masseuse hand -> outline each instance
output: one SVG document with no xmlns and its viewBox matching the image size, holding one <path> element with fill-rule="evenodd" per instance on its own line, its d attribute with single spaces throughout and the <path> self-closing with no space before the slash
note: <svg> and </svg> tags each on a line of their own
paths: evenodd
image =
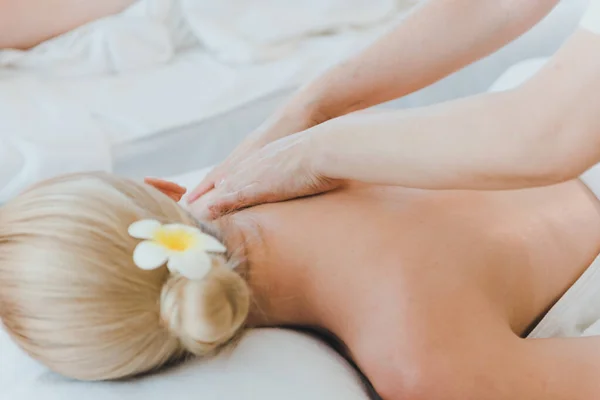
<svg viewBox="0 0 600 400">
<path fill-rule="evenodd" d="M 559 0 L 528 2 L 483 2 L 475 0 L 460 0 L 461 6 L 442 0 L 433 0 L 423 4 L 408 15 L 398 27 L 349 60 L 327 71 L 291 99 L 280 114 L 252 135 L 222 164 L 216 168 L 189 196 L 190 203 L 198 199 L 206 205 L 221 195 L 235 193 L 243 181 L 240 174 L 246 174 L 246 185 L 259 177 L 273 179 L 266 160 L 262 165 L 258 160 L 267 159 L 274 165 L 286 161 L 281 154 L 289 154 L 292 150 L 259 149 L 277 139 L 307 129 L 324 121 L 401 97 L 428 86 L 461 68 L 489 54 L 520 35 L 546 14 Z M 487 180 L 493 170 L 503 171 L 504 165 L 490 166 L 490 156 L 477 160 L 471 159 L 482 154 L 476 152 L 489 145 L 496 153 L 503 149 L 502 140 L 481 135 L 475 122 L 479 122 L 484 130 L 497 126 L 500 134 L 522 131 L 521 114 L 507 116 L 504 105 L 482 99 L 486 104 L 478 114 L 464 102 L 457 108 L 450 104 L 434 111 L 439 118 L 418 118 L 382 119 L 376 128 L 371 124 L 351 127 L 355 134 L 350 136 L 346 125 L 324 146 L 336 151 L 336 162 L 321 170 L 324 175 L 344 179 L 435 188 L 446 188 L 454 186 L 477 187 L 481 184 L 498 187 L 506 183 Z M 464 138 L 469 146 L 462 146 L 457 138 L 449 134 L 455 130 L 461 134 L 472 132 L 474 137 Z M 432 164 L 432 150 L 441 150 L 449 140 L 448 149 Z M 305 160 L 303 165 L 295 165 L 296 170 L 308 169 L 307 176 L 318 174 L 306 167 Z M 525 106 L 513 101 L 513 108 L 528 109 L 531 103 L 526 99 Z M 497 115 L 498 125 L 491 124 L 489 115 Z M 281 184 L 282 175 L 278 175 L 273 185 Z M 222 187 L 215 193 L 209 193 L 215 185 Z M 376 133 L 383 135 L 377 141 L 372 136 Z M 480 162 L 485 162 L 482 172 L 472 173 L 480 170 Z M 251 165 L 261 165 L 256 170 L 249 170 Z M 509 167 L 515 166 L 514 160 L 509 160 Z M 427 51 L 423 51 L 423 43 L 427 44 Z M 506 121 L 515 126 L 503 126 Z M 223 178 L 227 184 L 218 184 Z M 279 190 L 279 196 L 287 191 Z"/>
<path fill-rule="evenodd" d="M 327 119 L 318 111 L 312 109 L 304 104 L 300 96 L 298 99 L 273 116 L 245 139 L 224 161 L 213 169 L 188 196 L 188 202 L 192 203 L 220 184 L 220 182 L 239 170 L 243 161 L 252 156 L 264 146 L 279 139 L 298 132 L 303 131 Z"/>
<path fill-rule="evenodd" d="M 339 185 L 339 181 L 328 179 L 317 172 L 311 163 L 312 143 L 310 130 L 285 137 L 269 144 L 249 155 L 245 159 L 238 163 L 235 170 L 230 170 L 226 178 L 211 191 L 199 199 L 194 206 L 201 218 L 213 219 L 236 210 L 258 204 L 281 201 L 316 194 L 330 190 Z"/>
</svg>

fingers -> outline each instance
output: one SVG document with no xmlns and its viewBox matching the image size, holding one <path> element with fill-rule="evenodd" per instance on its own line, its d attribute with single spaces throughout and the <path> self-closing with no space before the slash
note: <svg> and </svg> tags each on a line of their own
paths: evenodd
<svg viewBox="0 0 600 400">
<path fill-rule="evenodd" d="M 211 171 L 200 183 L 197 187 L 192 190 L 188 196 L 187 200 L 189 204 L 193 203 L 217 187 L 224 177 L 236 170 L 240 163 L 244 160 L 260 147 L 258 144 L 258 140 L 252 137 L 252 135 L 241 144 L 220 164 Z"/>
<path fill-rule="evenodd" d="M 182 195 L 186 193 L 187 189 L 173 182 L 172 182 L 157 178 L 147 177 L 144 180 L 145 183 L 155 187 L 159 190 L 164 190 L 182 194 Z"/>
<path fill-rule="evenodd" d="M 205 180 L 200 183 L 196 188 L 191 191 L 187 199 L 187 203 L 192 203 L 196 201 L 201 197 L 207 193 L 214 188 L 214 182 L 211 180 Z"/>
<path fill-rule="evenodd" d="M 217 187 L 202 197 L 196 202 L 192 204 L 195 216 L 200 219 L 205 220 L 213 220 L 242 209 L 265 202 L 266 196 L 262 195 L 264 191 L 260 191 L 259 185 L 253 184 L 247 186 L 240 190 L 236 190 L 222 186 Z"/>
<path fill-rule="evenodd" d="M 183 196 L 181 194 L 173 192 L 162 192 L 166 195 L 172 199 L 176 202 L 182 201 L 181 200 Z"/>
<path fill-rule="evenodd" d="M 266 202 L 266 196 L 259 190 L 258 185 L 248 185 L 243 189 L 235 191 L 229 191 L 218 189 L 215 190 L 205 207 L 207 217 L 210 219 L 216 219 L 239 210 Z"/>
<path fill-rule="evenodd" d="M 185 193 L 186 193 L 187 189 L 173 182 L 168 181 L 156 178 L 148 178 L 150 177 L 144 179 L 144 182 L 154 187 L 177 202 L 179 202 Z"/>
<path fill-rule="evenodd" d="M 188 204 L 192 203 L 196 201 L 215 187 L 215 179 L 213 174 L 209 174 L 203 179 L 197 187 L 192 190 L 188 196 L 187 200 Z"/>
</svg>

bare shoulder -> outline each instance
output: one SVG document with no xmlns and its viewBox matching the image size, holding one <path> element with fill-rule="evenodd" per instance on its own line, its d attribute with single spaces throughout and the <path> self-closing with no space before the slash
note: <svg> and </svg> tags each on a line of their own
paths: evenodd
<svg viewBox="0 0 600 400">
<path fill-rule="evenodd" d="M 473 287 L 454 287 L 450 285 L 429 291 L 416 290 L 397 296 L 397 304 L 376 308 L 377 312 L 363 312 L 361 327 L 354 329 L 355 334 L 347 336 L 346 344 L 349 348 L 352 356 L 378 392 L 385 399 L 409 398 L 414 399 L 467 399 L 472 381 L 486 370 L 491 374 L 504 353 L 520 340 L 511 330 L 506 320 L 490 302 Z M 385 288 L 381 288 L 380 295 L 373 297 L 373 302 L 388 302 Z M 451 397 L 449 393 L 454 393 L 459 397 Z"/>
</svg>

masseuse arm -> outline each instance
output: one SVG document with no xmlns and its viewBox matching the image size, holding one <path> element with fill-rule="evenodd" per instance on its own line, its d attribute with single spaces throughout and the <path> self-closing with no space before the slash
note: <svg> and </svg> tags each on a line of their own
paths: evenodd
<svg viewBox="0 0 600 400">
<path fill-rule="evenodd" d="M 344 63 L 332 69 L 303 89 L 290 103 L 292 109 L 307 104 L 316 107 L 315 119 L 320 120 L 339 116 L 349 112 L 365 108 L 406 95 L 429 85 L 457 70 L 493 52 L 528 30 L 548 13 L 559 0 L 529 0 L 525 1 L 505 0 L 430 0 L 419 6 L 395 29 L 366 50 Z"/>
<path fill-rule="evenodd" d="M 268 143 L 291 134 L 305 130 L 330 119 L 400 97 L 432 84 L 453 72 L 493 52 L 529 29 L 553 8 L 559 0 L 425 0 L 395 29 L 349 60 L 333 68 L 299 91 L 276 113 L 252 134 L 222 163 L 210 172 L 190 194 L 188 201 L 194 201 L 211 189 L 216 184 L 239 169 L 240 163 Z"/>
<path fill-rule="evenodd" d="M 307 132 L 304 142 L 311 142 L 304 152 L 316 176 L 338 179 L 347 179 L 424 188 L 502 189 L 551 184 L 575 178 L 600 160 L 600 35 L 581 30 L 576 32 L 545 68 L 531 80 L 517 89 L 507 92 L 480 95 L 421 109 L 349 116 L 340 118 L 318 126 Z"/>
<path fill-rule="evenodd" d="M 600 36 L 580 29 L 543 70 L 519 88 L 506 92 L 479 95 L 420 109 L 352 114 L 323 123 L 303 132 L 270 143 L 245 159 L 213 190 L 200 199 L 197 206 L 205 218 L 213 218 L 249 206 L 321 193 L 333 189 L 346 180 L 432 189 L 509 189 L 548 185 L 575 178 L 600 160 Z"/>
<path fill-rule="evenodd" d="M 75 28 L 86 23 L 111 14 L 119 12 L 135 2 L 135 0 L 0 0 L 0 49 L 9 48 L 26 49 L 34 46 L 46 40 Z"/>
</svg>

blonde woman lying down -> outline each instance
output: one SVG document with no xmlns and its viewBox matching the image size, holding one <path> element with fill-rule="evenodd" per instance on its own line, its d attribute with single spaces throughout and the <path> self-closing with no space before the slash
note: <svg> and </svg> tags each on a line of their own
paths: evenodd
<svg viewBox="0 0 600 400">
<path fill-rule="evenodd" d="M 598 338 L 558 338 L 592 333 L 600 315 L 598 265 L 592 262 L 600 251 L 600 203 L 580 180 L 551 187 L 503 192 L 440 192 L 351 184 L 325 195 L 251 208 L 207 225 L 199 223 L 176 203 L 183 191 L 176 186 L 152 181 L 161 191 L 105 174 L 83 174 L 54 179 L 32 188 L 0 209 L 0 315 L 8 332 L 23 349 L 55 371 L 82 380 L 102 380 L 126 377 L 149 371 L 188 352 L 207 357 L 233 341 L 245 329 L 260 326 L 310 327 L 334 334 L 384 399 L 588 399 L 600 396 L 600 342 Z"/>
</svg>

